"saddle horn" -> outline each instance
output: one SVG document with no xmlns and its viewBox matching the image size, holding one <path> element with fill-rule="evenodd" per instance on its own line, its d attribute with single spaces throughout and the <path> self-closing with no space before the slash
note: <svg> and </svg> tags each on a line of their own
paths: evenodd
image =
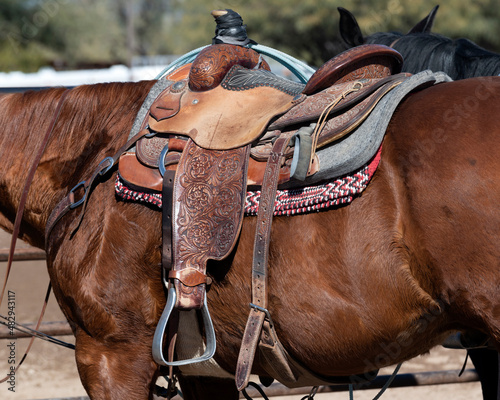
<svg viewBox="0 0 500 400">
<path fill-rule="evenodd" d="M 242 46 L 246 46 L 249 44 L 258 44 L 247 36 L 246 25 L 244 25 L 242 17 L 236 12 L 231 9 L 226 9 L 224 10 L 215 10 L 210 13 L 215 19 L 216 25 L 215 36 L 212 40 L 212 44 L 230 44 Z"/>
<path fill-rule="evenodd" d="M 260 68 L 270 71 L 271 69 L 265 60 L 254 50 L 246 46 L 249 44 L 256 45 L 256 42 L 248 38 L 246 28 L 240 15 L 236 12 L 230 9 L 224 10 L 214 10 L 211 14 L 215 19 L 216 25 L 215 36 L 212 41 L 212 46 L 208 46 L 201 50 L 193 62 L 189 74 L 189 87 L 192 91 L 199 92 L 210 90 L 218 86 L 231 68 L 237 64 L 249 69 Z"/>
</svg>

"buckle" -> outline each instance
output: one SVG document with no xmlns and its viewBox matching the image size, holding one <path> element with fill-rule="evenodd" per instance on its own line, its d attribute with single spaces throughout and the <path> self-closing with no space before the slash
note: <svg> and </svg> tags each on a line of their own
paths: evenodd
<svg viewBox="0 0 500 400">
<path fill-rule="evenodd" d="M 81 181 L 70 190 L 69 195 L 70 197 L 71 195 L 74 200 L 75 192 L 75 191 L 79 189 L 80 187 L 84 189 L 84 191 L 83 195 L 81 199 L 75 202 L 72 201 L 72 202 L 68 208 L 73 209 L 81 205 L 85 201 L 87 194 L 87 189 L 85 186 L 86 181 Z"/>
<path fill-rule="evenodd" d="M 251 303 L 249 303 L 250 307 L 254 309 L 264 313 L 266 317 L 266 318 L 269 322 L 271 327 L 273 326 L 273 322 L 269 311 L 266 309 L 255 304 Z"/>
<path fill-rule="evenodd" d="M 108 156 L 108 157 L 105 158 L 99 163 L 98 168 L 100 168 L 104 163 L 108 161 L 109 163 L 109 165 L 100 170 L 98 174 L 101 176 L 105 174 L 113 167 L 114 163 L 114 162 L 113 158 Z"/>
</svg>

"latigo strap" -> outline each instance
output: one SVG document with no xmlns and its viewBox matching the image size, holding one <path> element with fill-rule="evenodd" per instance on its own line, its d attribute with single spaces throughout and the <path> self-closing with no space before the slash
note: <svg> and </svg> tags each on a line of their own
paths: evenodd
<svg viewBox="0 0 500 400">
<path fill-rule="evenodd" d="M 239 391 L 243 390 L 248 384 L 254 357 L 258 345 L 263 324 L 266 317 L 270 320 L 270 316 L 267 310 L 267 270 L 270 236 L 279 172 L 283 156 L 292 136 L 289 134 L 278 137 L 268 160 L 264 177 L 257 219 L 254 247 L 252 275 L 252 298 L 251 309 L 243 337 L 236 370 L 236 384 Z"/>
</svg>

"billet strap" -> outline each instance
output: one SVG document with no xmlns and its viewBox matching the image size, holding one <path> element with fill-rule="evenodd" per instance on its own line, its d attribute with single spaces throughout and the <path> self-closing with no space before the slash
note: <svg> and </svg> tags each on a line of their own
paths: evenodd
<svg viewBox="0 0 500 400">
<path fill-rule="evenodd" d="M 172 246 L 172 224 L 173 202 L 174 183 L 176 171 L 166 170 L 163 175 L 162 198 L 163 203 L 162 210 L 162 265 L 167 275 L 172 268 L 173 263 Z"/>
<path fill-rule="evenodd" d="M 267 307 L 267 284 L 268 276 L 267 272 L 271 227 L 274 209 L 277 186 L 280 168 L 286 149 L 289 144 L 292 134 L 278 136 L 266 165 L 258 211 L 255 236 L 252 273 L 252 303 L 246 327 L 243 336 L 235 374 L 236 384 L 239 391 L 243 390 L 248 384 L 254 358 L 261 334 L 263 324 L 266 319 L 272 324 Z"/>
</svg>

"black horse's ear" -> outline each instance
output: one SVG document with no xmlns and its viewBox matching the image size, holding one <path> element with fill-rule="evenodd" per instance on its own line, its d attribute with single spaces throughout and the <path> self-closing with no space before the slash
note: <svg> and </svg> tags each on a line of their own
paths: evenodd
<svg viewBox="0 0 500 400">
<path fill-rule="evenodd" d="M 435 16 L 440 5 L 436 5 L 427 16 L 413 27 L 408 33 L 408 34 L 415 33 L 430 33 L 434 22 Z"/>
<path fill-rule="evenodd" d="M 355 18 L 352 13 L 341 7 L 337 7 L 340 14 L 340 19 L 339 23 L 340 35 L 346 44 L 352 47 L 358 46 L 364 44 L 364 39 L 360 28 Z"/>
</svg>

